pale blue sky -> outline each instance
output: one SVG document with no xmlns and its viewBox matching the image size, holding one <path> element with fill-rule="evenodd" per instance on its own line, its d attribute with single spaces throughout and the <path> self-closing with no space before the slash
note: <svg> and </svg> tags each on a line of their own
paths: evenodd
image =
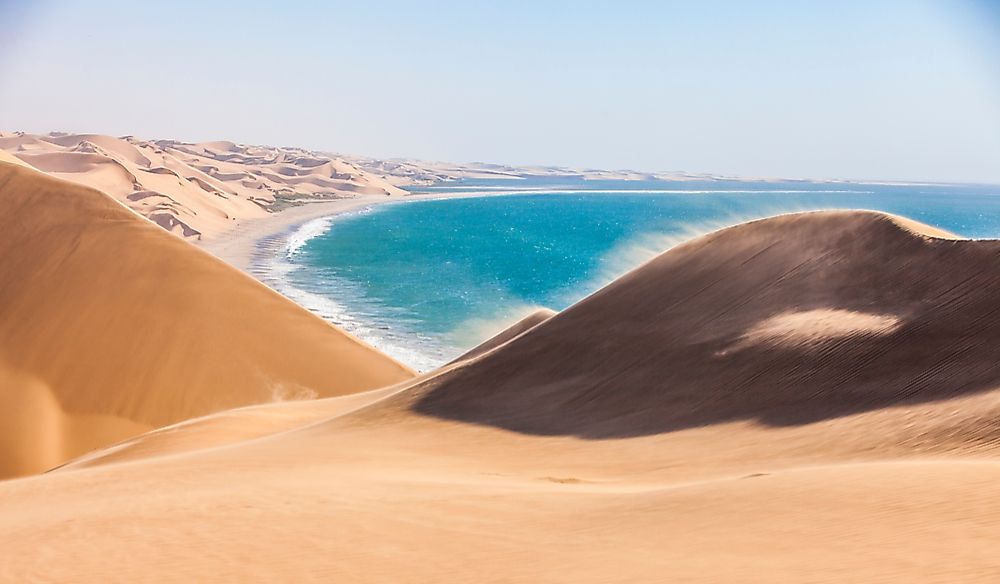
<svg viewBox="0 0 1000 584">
<path fill-rule="evenodd" d="M 995 0 L 611 2 L 109 2 L 0 0 L 0 127 L 36 132 L 63 130 L 200 140 L 221 139 L 391 157 L 707 172 L 754 176 L 1000 182 L 1000 11 Z"/>
</svg>

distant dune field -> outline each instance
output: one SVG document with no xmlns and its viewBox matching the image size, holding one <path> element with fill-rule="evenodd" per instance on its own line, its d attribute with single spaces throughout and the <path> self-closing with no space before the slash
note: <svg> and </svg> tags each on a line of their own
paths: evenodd
<svg viewBox="0 0 1000 584">
<path fill-rule="evenodd" d="M 40 135 L 0 132 L 0 149 L 33 167 L 53 175 L 99 189 L 168 230 L 186 238 L 199 239 L 210 238 L 228 230 L 239 220 L 264 216 L 269 212 L 302 202 L 366 194 L 400 195 L 406 191 L 342 159 L 300 149 L 247 146 L 222 141 L 193 144 L 169 140 L 144 140 L 132 137 L 119 138 L 95 134 L 60 134 Z"/>
<path fill-rule="evenodd" d="M 675 247 L 559 314 L 541 310 L 440 370 L 417 376 L 237 272 L 131 213 L 103 194 L 0 161 L 0 199 L 11 211 L 0 216 L 0 359 L 4 474 L 36 473 L 76 455 L 84 455 L 44 474 L 0 482 L 0 581 L 677 582 L 994 582 L 1000 573 L 1000 494 L 1000 424 L 1000 241 L 967 241 L 907 220 L 875 212 L 818 212 L 781 216 L 724 229 Z"/>
</svg>

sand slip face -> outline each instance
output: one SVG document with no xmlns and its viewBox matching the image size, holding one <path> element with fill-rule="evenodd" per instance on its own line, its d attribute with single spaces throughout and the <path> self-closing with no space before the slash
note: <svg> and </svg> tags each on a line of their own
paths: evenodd
<svg viewBox="0 0 1000 584">
<path fill-rule="evenodd" d="M 1000 411 L 995 290 L 1000 243 L 941 240 L 881 214 L 846 212 L 786 216 L 727 229 L 675 248 L 581 302 L 464 361 L 382 390 L 309 402 L 265 405 L 215 414 L 135 438 L 42 476 L 0 483 L 0 580 L 86 581 L 617 582 L 992 582 L 1000 571 L 997 428 Z"/>
<path fill-rule="evenodd" d="M 0 162 L 0 260 L 0 400 L 7 418 L 0 426 L 0 475 L 8 476 L 42 471 L 89 450 L 156 427 L 239 405 L 344 394 L 374 388 L 409 378 L 411 372 L 243 274 L 153 225 L 99 192 L 49 177 L 27 168 Z"/>
</svg>

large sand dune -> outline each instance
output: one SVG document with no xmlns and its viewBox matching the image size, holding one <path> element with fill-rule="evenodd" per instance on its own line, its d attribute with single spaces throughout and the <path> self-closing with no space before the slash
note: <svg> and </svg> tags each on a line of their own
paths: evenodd
<svg viewBox="0 0 1000 584">
<path fill-rule="evenodd" d="M 375 391 L 305 402 L 271 404 L 212 414 L 133 438 L 41 476 L 0 483 L 0 577 L 9 581 L 187 581 L 512 582 L 992 582 L 1000 572 L 997 419 L 1000 409 L 998 242 L 966 242 L 913 223 L 866 211 L 789 215 L 723 230 L 677 247 L 560 314 L 540 314 L 472 355 L 429 374 Z M 171 379 L 177 392 L 189 392 L 190 377 Z M 171 358 L 181 365 L 195 358 L 185 352 Z"/>
<path fill-rule="evenodd" d="M 31 169 L 0 161 L 0 267 L 0 472 L 0 477 L 42 471 L 91 449 L 162 425 L 237 406 L 278 400 L 337 395 L 378 387 L 410 377 L 408 370 L 231 267 L 156 227 L 100 192 L 43 175 Z"/>
<path fill-rule="evenodd" d="M 144 140 L 129 136 L 120 138 L 95 134 L 58 134 L 40 135 L 0 132 L 0 149 L 36 168 L 52 175 L 99 189 L 168 230 L 188 239 L 210 239 L 233 228 L 239 221 L 265 216 L 270 212 L 303 202 L 360 195 L 399 195 L 405 192 L 382 178 L 341 159 L 301 149 L 239 145 L 228 142 L 187 143 L 170 140 Z"/>
<path fill-rule="evenodd" d="M 639 436 L 744 419 L 771 426 L 795 426 L 893 406 L 914 406 L 1000 389 L 1000 303 L 990 291 L 1000 286 L 1000 241 L 959 241 L 932 230 L 914 231 L 914 224 L 876 213 L 829 212 L 783 216 L 723 230 L 681 246 L 627 275 L 477 363 L 426 382 L 417 409 L 428 414 L 545 435 L 569 434 L 592 438 Z M 989 427 L 968 428 L 956 433 L 961 439 L 989 441 L 996 437 Z M 900 421 L 914 433 L 951 423 L 950 419 Z"/>
</svg>

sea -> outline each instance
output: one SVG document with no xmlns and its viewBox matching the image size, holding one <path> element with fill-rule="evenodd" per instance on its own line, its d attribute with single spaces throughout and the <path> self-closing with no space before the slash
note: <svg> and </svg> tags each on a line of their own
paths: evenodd
<svg viewBox="0 0 1000 584">
<path fill-rule="evenodd" d="M 280 292 L 419 371 L 430 370 L 446 362 L 539 307 L 562 310 L 623 274 L 682 241 L 725 226 L 784 213 L 826 209 L 870 209 L 901 215 L 970 238 L 1000 238 L 1000 186 L 970 185 L 785 182 L 580 180 L 551 178 L 523 180 L 460 180 L 412 190 L 422 196 L 310 221 L 290 234 L 276 257 L 268 259 L 269 280 Z M 445 192 L 484 195 L 443 199 Z"/>
</svg>

